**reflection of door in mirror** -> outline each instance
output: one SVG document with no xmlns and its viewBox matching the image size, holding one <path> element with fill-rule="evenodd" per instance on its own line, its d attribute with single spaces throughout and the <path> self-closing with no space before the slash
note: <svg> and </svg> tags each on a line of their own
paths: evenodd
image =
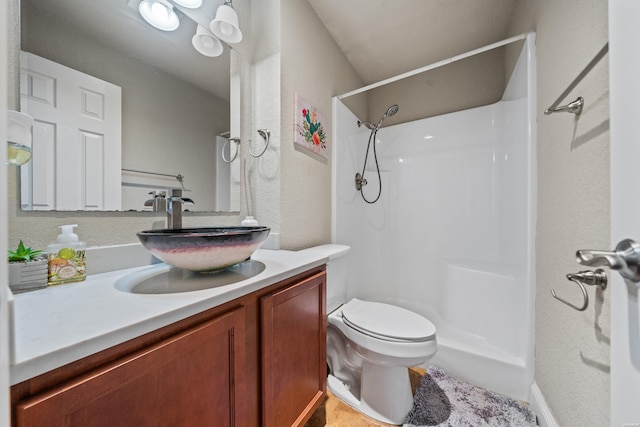
<svg viewBox="0 0 640 427">
<path fill-rule="evenodd" d="M 180 26 L 176 31 L 166 32 L 151 27 L 139 16 L 137 0 L 112 2 L 88 2 L 84 0 L 66 0 L 61 2 L 46 0 L 21 0 L 21 44 L 22 50 L 120 87 L 122 99 L 121 128 L 121 206 L 88 207 L 58 204 L 54 206 L 30 209 L 80 209 L 142 211 L 154 209 L 145 205 L 153 196 L 174 188 L 180 188 L 195 204 L 188 207 L 190 211 L 207 212 L 224 210 L 239 211 L 239 159 L 232 163 L 229 194 L 230 204 L 216 205 L 216 193 L 221 185 L 216 182 L 218 158 L 216 136 L 230 131 L 239 137 L 239 114 L 231 114 L 232 108 L 239 111 L 239 84 L 230 85 L 231 75 L 238 75 L 238 52 L 225 46 L 223 54 L 215 58 L 203 56 L 192 47 L 191 39 L 196 31 L 197 24 L 194 18 L 181 13 Z M 200 11 L 207 20 L 207 13 L 213 14 L 221 1 L 204 2 L 208 9 Z M 67 166 L 88 169 L 79 158 L 74 158 Z M 39 161 L 34 155 L 33 168 L 38 168 Z M 23 209 L 31 208 L 26 198 Z"/>
<path fill-rule="evenodd" d="M 34 117 L 33 136 L 33 161 L 21 168 L 21 207 L 27 210 L 121 210 L 121 90 L 118 86 L 29 53 L 21 52 L 21 110 Z"/>
</svg>

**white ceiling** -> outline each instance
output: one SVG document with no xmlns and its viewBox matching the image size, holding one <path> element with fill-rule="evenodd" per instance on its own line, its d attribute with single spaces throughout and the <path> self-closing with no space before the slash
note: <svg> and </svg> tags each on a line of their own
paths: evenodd
<svg viewBox="0 0 640 427">
<path fill-rule="evenodd" d="M 220 57 L 212 58 L 201 55 L 192 47 L 191 40 L 196 31 L 196 22 L 206 25 L 213 19 L 217 7 L 225 0 L 207 0 L 199 10 L 193 11 L 182 9 L 180 27 L 174 32 L 165 32 L 153 28 L 142 19 L 137 9 L 140 0 L 21 0 L 22 7 L 36 8 L 74 28 L 78 34 L 87 34 L 104 44 L 191 83 L 225 100 L 229 100 L 229 75 L 230 63 L 229 48 L 225 47 L 224 53 Z M 73 51 L 73 47 L 68 45 L 67 49 Z"/>
<path fill-rule="evenodd" d="M 365 84 L 373 83 L 501 40 L 511 36 L 507 31 L 516 0 L 308 0 L 336 42 Z"/>
</svg>

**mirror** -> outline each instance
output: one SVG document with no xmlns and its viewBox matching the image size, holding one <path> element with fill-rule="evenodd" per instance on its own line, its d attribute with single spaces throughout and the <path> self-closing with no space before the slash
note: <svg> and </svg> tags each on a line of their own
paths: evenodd
<svg viewBox="0 0 640 427">
<path fill-rule="evenodd" d="M 158 30 L 144 21 L 138 11 L 139 0 L 100 1 L 72 0 L 21 0 L 21 110 L 37 118 L 34 127 L 33 160 L 21 169 L 21 207 L 25 210 L 100 210 L 142 211 L 162 210 L 162 195 L 172 188 L 184 189 L 183 196 L 195 201 L 185 210 L 202 212 L 239 211 L 240 191 L 239 159 L 227 164 L 222 158 L 221 151 L 226 150 L 226 160 L 231 159 L 237 146 L 227 138 L 240 136 L 239 53 L 225 45 L 221 57 L 204 56 L 194 49 L 191 40 L 196 33 L 197 22 L 206 27 L 223 0 L 205 2 L 199 10 L 175 7 L 180 19 L 179 29 L 169 32 Z M 58 112 L 48 115 L 47 108 L 58 108 L 66 102 L 65 95 L 56 91 L 71 84 L 76 86 L 81 96 L 71 96 L 73 115 L 66 116 Z M 122 139 L 119 144 L 100 127 L 94 130 L 95 123 L 115 118 L 112 124 L 103 126 Z M 49 70 L 60 70 L 55 79 L 49 76 Z M 73 114 L 83 116 L 83 122 L 77 122 Z"/>
</svg>

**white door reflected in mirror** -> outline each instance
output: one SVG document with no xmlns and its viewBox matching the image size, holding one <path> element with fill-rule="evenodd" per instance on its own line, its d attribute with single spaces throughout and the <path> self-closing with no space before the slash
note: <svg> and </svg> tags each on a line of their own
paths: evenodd
<svg viewBox="0 0 640 427">
<path fill-rule="evenodd" d="M 33 161 L 21 168 L 21 208 L 27 210 L 121 210 L 121 87 L 29 53 L 21 52 L 21 110 L 34 118 L 32 150 Z"/>
</svg>

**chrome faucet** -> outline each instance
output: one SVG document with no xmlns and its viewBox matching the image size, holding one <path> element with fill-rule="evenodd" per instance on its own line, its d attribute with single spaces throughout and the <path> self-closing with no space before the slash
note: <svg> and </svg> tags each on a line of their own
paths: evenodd
<svg viewBox="0 0 640 427">
<path fill-rule="evenodd" d="M 166 211 L 166 191 L 154 191 L 147 193 L 153 197 L 145 201 L 144 204 L 145 207 L 151 207 L 153 212 L 162 212 Z"/>
<path fill-rule="evenodd" d="M 182 189 L 171 189 L 171 196 L 167 198 L 167 229 L 178 229 L 182 228 L 182 205 L 193 205 L 194 201 L 190 198 L 182 197 Z"/>
</svg>

